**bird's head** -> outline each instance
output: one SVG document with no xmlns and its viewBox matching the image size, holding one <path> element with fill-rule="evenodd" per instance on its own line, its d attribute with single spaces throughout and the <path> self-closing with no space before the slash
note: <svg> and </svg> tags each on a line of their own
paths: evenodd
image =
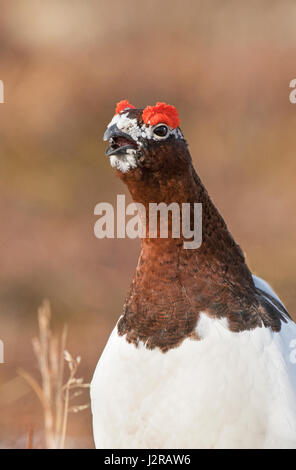
<svg viewBox="0 0 296 470">
<path fill-rule="evenodd" d="M 144 109 L 137 109 L 125 99 L 117 104 L 115 115 L 109 124 L 104 135 L 104 140 L 109 141 L 109 146 L 105 154 L 110 158 L 111 166 L 117 169 L 120 176 L 126 179 L 134 175 L 143 176 L 151 174 L 167 175 L 179 173 L 190 163 L 190 157 L 184 137 L 179 127 L 180 121 L 176 107 L 163 103 L 158 103 L 154 106 L 148 106 Z"/>
</svg>

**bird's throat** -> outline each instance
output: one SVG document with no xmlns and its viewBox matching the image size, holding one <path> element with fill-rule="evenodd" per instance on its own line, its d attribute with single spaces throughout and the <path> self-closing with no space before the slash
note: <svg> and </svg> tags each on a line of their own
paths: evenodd
<svg viewBox="0 0 296 470">
<path fill-rule="evenodd" d="M 134 201 L 142 203 L 148 209 L 149 202 L 182 203 L 202 203 L 202 245 L 196 249 L 184 249 L 184 237 L 172 238 L 171 233 L 168 238 L 143 238 L 140 256 L 132 284 L 125 303 L 123 316 L 119 322 L 118 328 L 119 334 L 126 334 L 127 340 L 136 343 L 143 340 L 148 348 L 159 347 L 164 351 L 176 346 L 185 338 L 195 334 L 195 327 L 201 312 L 217 318 L 226 317 L 232 329 L 238 332 L 243 326 L 232 313 L 243 308 L 248 312 L 255 302 L 253 280 L 240 249 L 231 236 L 223 219 L 213 204 L 200 180 L 191 165 L 190 171 L 183 180 L 158 179 L 150 181 L 150 185 L 142 178 L 126 181 Z M 249 326 L 256 321 L 250 313 L 246 320 Z"/>
</svg>

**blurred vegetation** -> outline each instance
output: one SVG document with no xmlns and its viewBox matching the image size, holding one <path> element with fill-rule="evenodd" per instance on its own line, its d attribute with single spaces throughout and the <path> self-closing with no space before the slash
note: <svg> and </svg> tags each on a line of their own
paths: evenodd
<svg viewBox="0 0 296 470">
<path fill-rule="evenodd" d="M 6 364 L 0 366 L 0 447 L 21 447 L 26 445 L 28 430 L 32 424 L 37 432 L 41 418 L 33 394 L 15 378 L 17 368 L 22 367 L 38 375 L 30 342 L 36 331 L 35 312 L 44 297 L 49 298 L 53 307 L 57 330 L 66 319 L 69 326 L 69 348 L 75 355 L 82 354 L 85 380 L 90 380 L 100 353 L 119 314 L 137 261 L 139 242 L 131 240 L 96 240 L 93 234 L 94 208 L 99 201 L 115 202 L 117 193 L 127 193 L 110 168 L 102 138 L 105 127 L 113 115 L 115 103 L 125 97 L 139 107 L 162 100 L 177 106 L 181 117 L 181 126 L 189 143 L 195 166 L 235 237 L 246 253 L 251 268 L 274 285 L 293 316 L 296 298 L 295 288 L 296 260 L 295 238 L 296 106 L 289 102 L 289 82 L 296 77 L 295 64 L 296 42 L 296 3 L 292 1 L 259 0 L 246 2 L 232 0 L 140 2 L 57 0 L 42 2 L 31 0 L 11 0 L 0 5 L 0 77 L 5 87 L 5 104 L 0 104 L 0 208 L 1 212 L 0 337 L 4 342 Z M 92 447 L 90 412 L 82 414 L 68 423 L 73 447 Z"/>
</svg>

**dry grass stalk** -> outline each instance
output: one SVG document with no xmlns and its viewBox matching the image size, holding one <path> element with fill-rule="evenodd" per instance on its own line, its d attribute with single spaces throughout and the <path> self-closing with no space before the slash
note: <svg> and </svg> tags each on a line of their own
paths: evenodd
<svg viewBox="0 0 296 470">
<path fill-rule="evenodd" d="M 81 361 L 81 357 L 74 358 L 66 349 L 67 329 L 65 325 L 60 339 L 53 335 L 50 327 L 51 311 L 49 301 L 44 301 L 38 311 L 39 337 L 33 338 L 33 348 L 37 359 L 41 377 L 41 385 L 27 372 L 23 370 L 18 371 L 31 386 L 38 397 L 43 407 L 46 447 L 50 449 L 64 448 L 66 436 L 68 415 L 71 412 L 77 412 L 88 408 L 90 404 L 70 406 L 70 401 L 74 398 L 80 396 L 83 388 L 89 388 L 89 384 L 83 382 L 83 378 L 76 378 L 75 376 L 79 365 Z M 64 362 L 67 363 L 69 370 L 69 377 L 64 385 Z"/>
<path fill-rule="evenodd" d="M 27 449 L 33 449 L 33 441 L 34 433 L 34 429 L 32 425 L 30 425 L 28 432 Z"/>
</svg>

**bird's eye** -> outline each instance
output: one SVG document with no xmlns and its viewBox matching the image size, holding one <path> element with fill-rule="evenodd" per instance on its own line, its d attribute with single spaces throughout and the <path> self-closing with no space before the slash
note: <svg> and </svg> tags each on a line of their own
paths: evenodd
<svg viewBox="0 0 296 470">
<path fill-rule="evenodd" d="M 163 124 L 161 124 L 153 129 L 154 134 L 155 134 L 160 137 L 164 137 L 168 134 L 168 130 L 169 130 L 167 126 Z"/>
</svg>

